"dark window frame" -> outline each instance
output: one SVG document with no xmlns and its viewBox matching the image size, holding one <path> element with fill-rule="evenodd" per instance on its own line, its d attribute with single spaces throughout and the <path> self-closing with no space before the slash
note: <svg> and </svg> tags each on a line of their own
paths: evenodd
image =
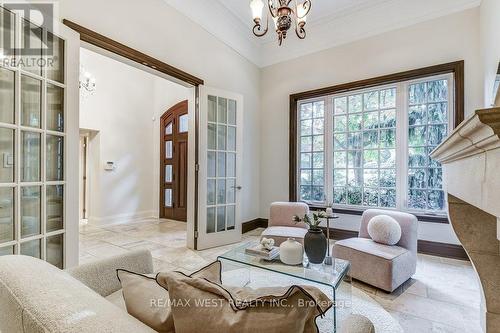
<svg viewBox="0 0 500 333">
<path fill-rule="evenodd" d="M 459 125 L 464 119 L 464 107 L 465 103 L 464 84 L 464 60 L 426 67 L 377 77 L 323 88 L 297 93 L 291 94 L 289 98 L 289 122 L 289 200 L 293 202 L 297 200 L 297 145 L 298 147 L 297 136 L 298 131 L 297 124 L 297 103 L 302 100 L 367 88 L 431 76 L 450 73 L 454 74 L 454 93 L 455 99 L 454 122 L 455 127 Z M 438 223 L 449 223 L 447 217 L 427 215 L 417 215 L 420 221 Z M 363 209 L 357 210 L 335 209 L 336 212 L 357 215 L 361 215 Z M 323 206 L 311 205 L 312 209 L 324 208 Z"/>
</svg>

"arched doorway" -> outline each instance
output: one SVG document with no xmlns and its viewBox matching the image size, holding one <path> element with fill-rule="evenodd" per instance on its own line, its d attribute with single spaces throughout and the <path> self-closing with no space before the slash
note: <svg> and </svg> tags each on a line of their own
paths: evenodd
<svg viewBox="0 0 500 333">
<path fill-rule="evenodd" d="M 162 115 L 160 123 L 160 192 L 160 210 L 159 217 L 181 221 L 187 221 L 187 176 L 188 154 L 188 101 L 185 100 L 172 107 Z"/>
</svg>

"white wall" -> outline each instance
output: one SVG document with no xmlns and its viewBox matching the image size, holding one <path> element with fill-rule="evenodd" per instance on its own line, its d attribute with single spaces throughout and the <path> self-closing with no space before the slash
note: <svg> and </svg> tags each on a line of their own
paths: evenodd
<svg viewBox="0 0 500 333">
<path fill-rule="evenodd" d="M 80 127 L 97 133 L 91 136 L 89 147 L 91 158 L 89 166 L 89 223 L 102 224 L 158 216 L 159 196 L 159 118 L 171 106 L 185 99 L 190 99 L 190 89 L 186 88 L 117 61 L 85 49 L 81 49 L 81 63 L 97 80 L 97 89 L 93 94 L 80 99 Z M 108 161 L 114 161 L 117 168 L 113 171 L 104 171 L 104 164 Z"/>
<path fill-rule="evenodd" d="M 118 0 L 65 0 L 60 2 L 60 16 L 73 21 L 150 55 L 178 68 L 182 69 L 205 80 L 206 85 L 239 93 L 244 96 L 244 128 L 243 165 L 242 216 L 243 222 L 259 217 L 259 162 L 260 158 L 259 139 L 259 85 L 260 71 L 256 66 L 210 34 L 194 22 L 185 17 L 161 0 L 126 1 Z"/>
<path fill-rule="evenodd" d="M 245 119 L 244 146 L 243 221 L 267 216 L 270 202 L 277 200 L 287 200 L 288 194 L 288 95 L 292 93 L 446 62 L 464 59 L 466 63 L 466 109 L 467 115 L 483 104 L 483 79 L 480 74 L 479 39 L 479 9 L 473 9 L 376 36 L 293 60 L 267 67 L 261 70 L 196 24 L 167 5 L 161 0 L 147 0 L 137 3 L 129 1 L 109 0 L 105 1 L 89 0 L 83 2 L 76 0 L 65 0 L 60 3 L 61 16 L 113 38 L 200 77 L 205 80 L 206 85 L 241 93 L 244 97 Z M 440 234 L 440 238 L 453 240 L 453 236 Z M 432 231 L 422 236 L 430 238 Z"/>
<path fill-rule="evenodd" d="M 480 11 L 480 30 L 481 56 L 483 68 L 482 69 L 484 77 L 484 106 L 489 107 L 492 105 L 494 96 L 493 87 L 500 60 L 500 1 L 496 0 L 482 0 Z"/>
<path fill-rule="evenodd" d="M 288 199 L 288 160 L 289 94 L 324 87 L 437 64 L 465 59 L 465 110 L 468 115 L 482 105 L 482 97 L 479 51 L 479 10 L 476 8 L 390 32 L 286 62 L 267 67 L 262 70 L 261 85 L 262 106 L 261 115 L 261 195 L 260 205 L 262 218 L 267 216 L 270 202 Z M 443 226 L 427 223 L 421 225 L 420 238 L 444 242 L 457 243 L 458 241 L 448 225 Z M 360 220 L 344 220 L 346 229 L 356 230 Z"/>
</svg>

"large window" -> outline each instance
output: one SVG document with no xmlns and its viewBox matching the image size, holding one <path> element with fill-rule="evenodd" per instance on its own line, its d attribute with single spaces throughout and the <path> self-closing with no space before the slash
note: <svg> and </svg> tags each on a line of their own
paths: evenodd
<svg viewBox="0 0 500 333">
<path fill-rule="evenodd" d="M 297 156 L 296 160 L 297 180 L 297 199 L 311 203 L 323 205 L 330 203 L 339 208 L 362 209 L 369 207 L 380 207 L 434 214 L 443 213 L 446 208 L 445 196 L 442 187 L 442 172 L 440 164 L 429 157 L 430 152 L 440 144 L 453 126 L 454 90 L 454 74 L 444 74 L 361 89 L 301 100 L 297 104 Z"/>
</svg>

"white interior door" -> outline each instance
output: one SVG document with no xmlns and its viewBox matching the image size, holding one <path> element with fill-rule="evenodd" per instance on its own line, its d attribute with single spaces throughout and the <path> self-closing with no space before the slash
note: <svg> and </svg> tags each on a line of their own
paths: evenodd
<svg viewBox="0 0 500 333">
<path fill-rule="evenodd" d="M 241 186 L 243 110 L 243 99 L 241 95 L 207 87 L 200 87 L 199 148 L 199 156 L 198 229 L 197 250 L 239 242 L 241 238 L 241 191 L 245 190 Z"/>
<path fill-rule="evenodd" d="M 60 268 L 67 268 L 78 264 L 78 167 L 79 105 L 78 101 L 79 35 L 56 22 L 53 28 L 41 27 L 25 19 L 19 14 L 0 7 L 0 49 L 3 53 L 0 65 L 0 131 L 2 143 L 0 154 L 4 160 L 0 174 L 0 217 L 0 254 L 18 254 L 32 256 L 46 261 Z"/>
</svg>

